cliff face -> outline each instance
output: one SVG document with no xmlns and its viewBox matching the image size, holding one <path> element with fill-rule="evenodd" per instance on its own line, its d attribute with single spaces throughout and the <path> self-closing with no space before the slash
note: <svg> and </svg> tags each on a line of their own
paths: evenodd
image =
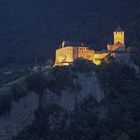
<svg viewBox="0 0 140 140">
<path fill-rule="evenodd" d="M 24 127 L 28 127 L 26 126 L 31 125 L 34 118 L 34 112 L 38 107 L 38 98 L 36 94 L 33 93 L 29 95 L 20 99 L 18 102 L 14 102 L 12 103 L 12 107 L 10 111 L 10 112 L 7 113 L 0 117 L 0 140 L 11 140 L 12 138 L 12 136 L 14 136 L 18 134 L 18 132 L 22 131 Z"/>
<path fill-rule="evenodd" d="M 97 77 L 94 72 L 90 72 L 92 73 L 76 73 L 77 77 L 75 81 L 76 82 L 81 86 L 81 88 L 77 94 L 74 89 L 66 88 L 68 89 L 62 91 L 61 94 L 62 95 L 59 95 L 56 93 L 51 92 L 50 90 L 46 90 L 46 91 L 43 98 L 42 103 L 45 109 L 48 103 L 51 104 L 55 103 L 57 104 L 68 111 L 73 110 L 74 108 L 75 103 L 76 99 L 76 94 L 77 96 L 78 102 L 80 102 L 85 98 L 91 95 L 95 97 L 98 102 L 104 97 L 104 93 L 99 84 L 98 78 Z M 5 140 L 5 139 L 9 140 L 14 136 L 18 134 L 18 132 L 22 131 L 23 129 L 32 124 L 33 121 L 35 116 L 34 117 L 34 112 L 38 107 L 38 96 L 34 93 L 28 95 L 27 96 L 22 98 L 17 102 L 13 102 L 12 107 L 12 109 L 6 114 L 0 117 L 0 140 Z"/>
<path fill-rule="evenodd" d="M 77 77 L 78 78 L 74 81 L 77 82 L 81 87 L 81 88 L 78 93 L 78 95 L 74 89 L 67 89 L 62 91 L 61 96 L 59 96 L 55 93 L 49 91 L 45 91 L 48 93 L 46 94 L 44 94 L 43 104 L 46 106 L 47 103 L 55 103 L 68 110 L 70 110 L 74 108 L 76 98 L 76 94 L 77 94 L 78 100 L 78 102 L 80 102 L 85 98 L 91 95 L 91 96 L 95 97 L 98 102 L 104 97 L 104 94 L 103 89 L 101 89 L 98 79 L 95 73 L 93 72 L 89 73 L 84 73 L 86 74 L 76 73 Z"/>
<path fill-rule="evenodd" d="M 129 66 L 129 67 L 134 69 L 137 74 L 140 72 L 139 67 L 139 66 L 135 64 L 133 60 L 132 61 L 131 57 L 129 53 L 125 53 L 119 54 L 121 53 L 117 53 L 113 56 L 115 56 L 115 59 L 117 63 L 124 63 Z"/>
</svg>

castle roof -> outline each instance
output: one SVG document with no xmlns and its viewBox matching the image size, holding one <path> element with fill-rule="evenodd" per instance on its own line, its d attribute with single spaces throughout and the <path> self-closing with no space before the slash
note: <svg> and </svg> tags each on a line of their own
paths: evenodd
<svg viewBox="0 0 140 140">
<path fill-rule="evenodd" d="M 124 31 L 119 25 L 115 30 L 115 32 L 123 32 Z"/>
<path fill-rule="evenodd" d="M 82 47 L 85 46 L 83 47 L 88 46 L 84 43 L 80 42 L 75 42 L 65 41 L 65 46 L 69 46 L 78 47 Z"/>
<path fill-rule="evenodd" d="M 118 47 L 123 46 L 125 46 L 120 42 L 119 41 L 115 44 L 114 45 Z"/>
</svg>

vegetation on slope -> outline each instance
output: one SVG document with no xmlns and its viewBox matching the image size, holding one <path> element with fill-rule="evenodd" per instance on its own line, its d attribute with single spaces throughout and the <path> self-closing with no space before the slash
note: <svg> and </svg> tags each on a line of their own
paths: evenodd
<svg viewBox="0 0 140 140">
<path fill-rule="evenodd" d="M 0 107 L 1 105 L 0 110 L 0 115 L 1 115 L 5 113 L 11 109 L 11 106 L 13 101 L 17 101 L 22 97 L 26 95 L 26 91 L 22 84 L 18 83 L 17 82 L 16 84 L 14 80 L 12 83 L 7 86 L 6 86 L 2 88 L 1 89 L 2 94 L 0 96 Z M 18 79 L 17 81 L 19 81 Z"/>
<path fill-rule="evenodd" d="M 80 90 L 80 86 L 73 83 L 73 81 L 76 77 L 75 72 L 87 73 L 91 71 L 95 71 L 99 78 L 103 88 L 105 92 L 105 98 L 99 103 L 91 96 L 86 99 L 80 103 L 75 103 L 75 109 L 69 112 L 57 105 L 53 104 L 49 104 L 44 109 L 41 105 L 35 112 L 36 117 L 32 125 L 19 134 L 17 137 L 13 138 L 15 140 L 30 140 L 34 139 L 38 140 L 42 139 L 43 140 L 59 139 L 63 140 L 74 140 L 78 139 L 85 140 L 94 140 L 92 139 L 101 140 L 122 140 L 120 139 L 129 140 L 139 140 L 140 118 L 139 110 L 140 106 L 140 94 L 139 89 L 140 81 L 139 77 L 135 73 L 134 69 L 129 67 L 123 63 L 117 64 L 112 59 L 108 59 L 108 63 L 102 63 L 102 65 L 96 67 L 95 65 L 87 61 L 81 60 L 77 60 L 74 64 L 74 66 L 66 67 L 56 67 L 52 69 L 46 73 L 35 73 L 28 76 L 21 85 L 14 85 L 11 87 L 10 94 L 2 98 L 1 95 L 0 102 L 1 114 L 5 113 L 5 111 L 10 110 L 11 105 L 11 101 L 20 99 L 24 95 L 26 95 L 27 91 L 33 91 L 39 95 L 41 104 L 41 99 L 45 89 L 47 88 L 57 94 L 61 96 L 61 91 L 65 89 L 71 88 L 77 92 Z"/>
<path fill-rule="evenodd" d="M 7 74 L 0 73 L 0 115 L 4 114 L 5 113 L 11 109 L 12 103 L 14 101 L 18 101 L 21 97 L 26 95 L 26 87 L 24 85 L 24 81 L 27 74 L 28 73 L 18 72 L 14 72 L 16 73 L 9 74 L 5 75 Z"/>
<path fill-rule="evenodd" d="M 92 139 L 99 140 L 139 140 L 140 136 L 139 132 L 140 126 L 140 98 L 140 94 L 139 90 L 140 80 L 135 73 L 133 69 L 124 64 L 118 64 L 114 62 L 106 64 L 104 63 L 98 67 L 96 72 L 102 84 L 103 88 L 105 92 L 105 96 L 103 100 L 98 104 L 95 99 L 91 96 L 86 99 L 82 102 L 76 105 L 76 109 L 68 112 L 62 108 L 57 105 L 49 104 L 45 109 L 41 110 L 39 109 L 35 112 L 36 118 L 31 126 L 23 131 L 16 137 L 12 139 L 17 140 L 30 140 L 34 139 L 39 140 L 54 140 L 58 139 L 65 140 L 94 140 Z"/>
<path fill-rule="evenodd" d="M 1 102 L 0 103 L 0 115 L 4 114 L 5 113 L 11 109 L 12 102 L 14 101 L 18 101 L 22 97 L 27 95 L 31 92 L 34 92 L 38 94 L 39 98 L 40 108 L 42 107 L 41 103 L 43 96 L 44 92 L 47 93 L 45 90 L 48 89 L 60 96 L 61 95 L 61 91 L 67 89 L 78 90 L 76 89 L 80 86 L 74 84 L 73 80 L 78 77 L 73 73 L 74 71 L 87 72 L 91 71 L 92 69 L 93 64 L 87 61 L 83 62 L 85 61 L 78 60 L 75 64 L 74 67 L 58 67 L 52 68 L 48 73 L 48 71 L 44 73 L 40 72 L 28 74 L 28 75 L 17 79 L 16 78 L 18 74 L 15 75 L 13 74 L 8 77 L 4 76 L 5 78 L 5 80 L 2 76 L 1 79 L 3 79 L 1 82 L 0 95 L 1 93 L 0 98 Z M 15 79 L 16 80 L 11 80 L 11 79 Z M 8 83 L 4 83 L 7 82 L 8 80 Z"/>
</svg>

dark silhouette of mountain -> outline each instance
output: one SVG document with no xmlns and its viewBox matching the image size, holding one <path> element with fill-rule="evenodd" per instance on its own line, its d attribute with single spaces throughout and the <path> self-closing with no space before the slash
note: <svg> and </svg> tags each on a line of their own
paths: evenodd
<svg viewBox="0 0 140 140">
<path fill-rule="evenodd" d="M 104 49 L 107 43 L 112 36 L 111 32 L 115 29 L 118 24 L 119 24 L 125 29 L 126 33 L 126 39 L 128 46 L 139 46 L 140 34 L 139 29 L 140 31 L 140 5 L 140 0 L 112 0 L 74 0 L 25 0 L 21 1 L 17 0 L 1 0 L 0 3 L 0 65 L 3 66 L 9 63 L 34 63 L 35 58 L 38 58 L 38 62 L 45 62 L 47 59 L 54 58 L 55 50 L 59 45 L 63 38 L 64 39 L 77 42 L 82 41 L 89 44 L 96 49 Z"/>
</svg>

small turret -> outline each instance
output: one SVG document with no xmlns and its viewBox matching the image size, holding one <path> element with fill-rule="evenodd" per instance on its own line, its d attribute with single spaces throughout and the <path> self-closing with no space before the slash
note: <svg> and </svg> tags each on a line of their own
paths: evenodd
<svg viewBox="0 0 140 140">
<path fill-rule="evenodd" d="M 65 46 L 65 40 L 63 40 L 62 43 L 62 48 L 66 47 Z"/>
</svg>

